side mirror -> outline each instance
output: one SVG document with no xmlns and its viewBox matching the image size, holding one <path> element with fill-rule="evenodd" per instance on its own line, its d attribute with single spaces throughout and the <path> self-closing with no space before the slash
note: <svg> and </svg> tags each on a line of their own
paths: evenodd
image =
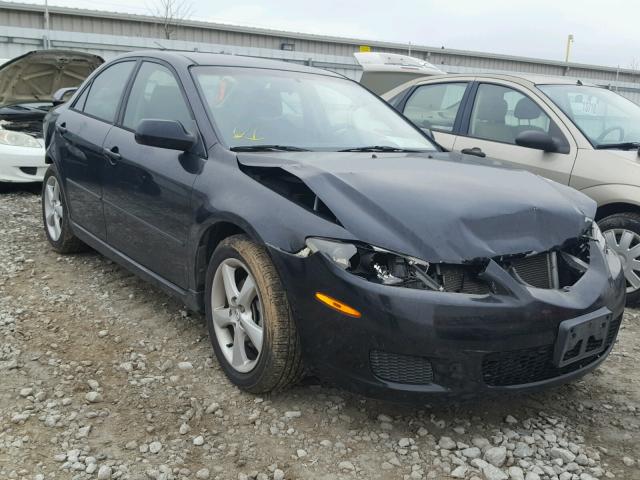
<svg viewBox="0 0 640 480">
<path fill-rule="evenodd" d="M 557 142 L 547 133 L 537 130 L 527 130 L 518 134 L 515 139 L 515 143 L 519 146 L 540 150 L 547 152 L 557 152 L 559 149 Z"/>
<path fill-rule="evenodd" d="M 170 120 L 144 119 L 139 123 L 135 133 L 135 140 L 138 144 L 173 150 L 184 151 L 189 151 L 196 143 L 196 137 L 185 129 L 179 121 Z"/>
<path fill-rule="evenodd" d="M 53 107 L 63 104 L 67 102 L 71 97 L 78 89 L 77 87 L 69 87 L 65 88 L 62 88 L 58 90 L 53 94 L 52 99 Z"/>
</svg>

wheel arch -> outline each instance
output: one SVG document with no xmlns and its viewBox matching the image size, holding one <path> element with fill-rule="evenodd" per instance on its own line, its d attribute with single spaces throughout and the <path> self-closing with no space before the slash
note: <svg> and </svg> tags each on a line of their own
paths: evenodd
<svg viewBox="0 0 640 480">
<path fill-rule="evenodd" d="M 628 212 L 640 214 L 640 186 L 624 184 L 601 184 L 579 190 L 584 194 L 590 197 L 597 203 L 596 220 L 600 221 L 610 215 Z"/>
<path fill-rule="evenodd" d="M 200 232 L 195 255 L 195 270 L 194 274 L 196 291 L 204 291 L 207 268 L 210 259 L 217 246 L 225 239 L 234 235 L 244 234 L 256 241 L 262 243 L 260 238 L 252 228 L 245 222 L 238 219 L 220 219 L 211 222 Z"/>
<path fill-rule="evenodd" d="M 595 220 L 599 221 L 607 217 L 615 214 L 624 213 L 635 213 L 640 214 L 640 206 L 632 203 L 622 202 L 615 202 L 604 205 L 598 206 Z"/>
</svg>

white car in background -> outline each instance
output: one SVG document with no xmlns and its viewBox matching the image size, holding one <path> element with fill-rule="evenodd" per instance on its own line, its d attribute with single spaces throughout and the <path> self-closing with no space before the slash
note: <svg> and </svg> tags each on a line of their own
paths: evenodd
<svg viewBox="0 0 640 480">
<path fill-rule="evenodd" d="M 0 60 L 0 182 L 41 182 L 47 169 L 42 128 L 42 121 L 47 112 L 58 102 L 62 101 L 65 93 L 70 94 L 75 87 L 79 86 L 90 73 L 103 63 L 103 58 L 92 54 L 62 50 L 36 50 L 10 60 Z M 54 93 L 59 91 L 60 98 L 54 100 Z"/>
<path fill-rule="evenodd" d="M 441 75 L 445 73 L 430 63 L 420 59 L 406 55 L 381 52 L 356 52 L 354 55 L 356 61 L 362 69 L 362 74 L 359 81 L 362 85 L 371 91 L 379 95 L 384 93 L 399 85 L 412 80 L 435 75 Z"/>
</svg>

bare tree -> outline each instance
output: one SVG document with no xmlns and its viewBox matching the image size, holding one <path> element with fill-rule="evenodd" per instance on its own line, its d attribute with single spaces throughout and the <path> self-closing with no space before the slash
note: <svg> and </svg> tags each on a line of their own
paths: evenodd
<svg viewBox="0 0 640 480">
<path fill-rule="evenodd" d="M 165 39 L 171 39 L 180 25 L 193 14 L 193 3 L 189 0 L 154 0 L 153 4 L 149 9 L 153 15 L 159 18 L 159 24 Z"/>
</svg>

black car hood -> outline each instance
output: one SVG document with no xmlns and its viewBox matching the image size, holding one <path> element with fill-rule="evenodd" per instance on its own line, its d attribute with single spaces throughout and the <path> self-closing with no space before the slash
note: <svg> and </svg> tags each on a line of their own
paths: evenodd
<svg viewBox="0 0 640 480">
<path fill-rule="evenodd" d="M 363 242 L 430 261 L 457 263 L 483 258 L 549 250 L 583 234 L 596 210 L 595 202 L 575 190 L 524 171 L 493 166 L 498 163 L 490 159 L 481 160 L 454 153 L 412 154 L 311 152 L 297 153 L 242 153 L 238 155 L 239 164 L 246 167 L 278 167 L 302 180 L 332 212 L 348 232 Z"/>
</svg>

